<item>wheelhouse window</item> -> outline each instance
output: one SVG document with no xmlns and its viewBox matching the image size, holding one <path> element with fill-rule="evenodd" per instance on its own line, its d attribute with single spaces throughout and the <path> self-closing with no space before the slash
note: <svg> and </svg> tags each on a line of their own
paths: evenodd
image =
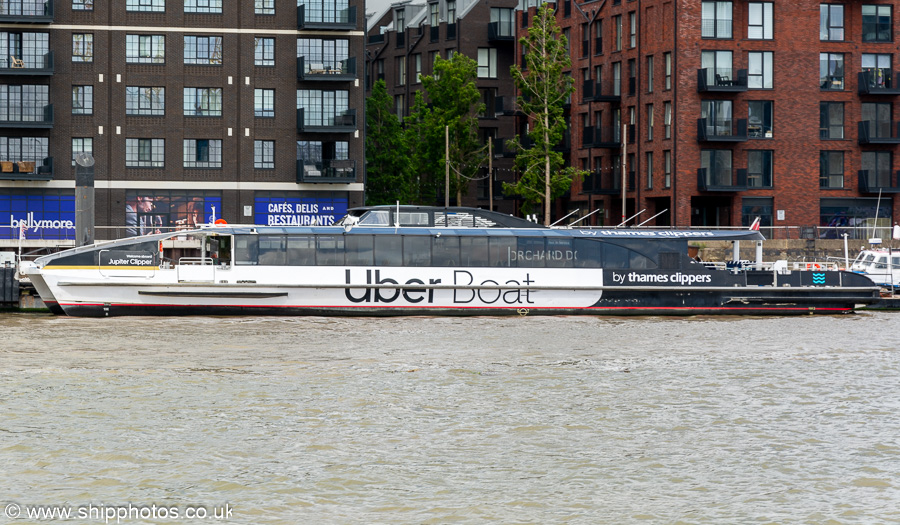
<svg viewBox="0 0 900 525">
<path fill-rule="evenodd" d="M 747 160 L 748 164 L 747 171 L 747 183 L 749 187 L 758 188 L 771 188 L 773 185 L 773 150 L 747 150 Z"/>
<path fill-rule="evenodd" d="M 727 39 L 732 38 L 732 2 L 728 1 L 704 1 L 702 4 L 702 21 L 701 34 L 702 38 Z"/>
<path fill-rule="evenodd" d="M 126 11 L 158 12 L 165 12 L 165 0 L 126 0 Z"/>
<path fill-rule="evenodd" d="M 254 140 L 254 169 L 274 169 L 274 160 L 275 142 L 271 140 Z"/>
<path fill-rule="evenodd" d="M 74 33 L 72 36 L 72 62 L 93 62 L 93 34 L 89 33 Z"/>
<path fill-rule="evenodd" d="M 270 118 L 274 117 L 275 93 L 275 89 L 254 89 L 254 116 Z"/>
<path fill-rule="evenodd" d="M 146 63 L 161 64 L 165 62 L 165 35 L 146 35 L 128 34 L 126 37 L 126 63 Z"/>
<path fill-rule="evenodd" d="M 773 86 L 773 52 L 750 52 L 748 55 L 748 88 L 753 89 L 771 89 Z"/>
<path fill-rule="evenodd" d="M 844 151 L 820 151 L 820 188 L 827 189 L 836 189 L 843 188 L 844 170 Z"/>
<path fill-rule="evenodd" d="M 222 168 L 222 140 L 214 139 L 184 139 L 183 144 L 183 166 L 186 168 Z"/>
<path fill-rule="evenodd" d="M 72 115 L 91 115 L 93 112 L 93 86 L 72 86 Z"/>
<path fill-rule="evenodd" d="M 757 139 L 762 138 L 773 138 L 773 101 L 748 101 L 748 137 Z"/>
<path fill-rule="evenodd" d="M 254 64 L 257 66 L 275 66 L 275 39 L 268 37 L 256 37 L 254 41 L 254 47 L 255 51 Z"/>
<path fill-rule="evenodd" d="M 844 41 L 844 6 L 840 4 L 820 4 L 820 40 L 825 41 Z"/>
<path fill-rule="evenodd" d="M 184 64 L 222 65 L 222 36 L 184 36 Z"/>
<path fill-rule="evenodd" d="M 136 138 L 126 138 L 126 150 L 125 161 L 126 167 L 144 167 L 159 168 L 164 167 L 164 139 Z"/>
<path fill-rule="evenodd" d="M 184 88 L 184 116 L 222 116 L 222 88 Z"/>
<path fill-rule="evenodd" d="M 892 9 L 891 5 L 883 4 L 876 5 L 862 5 L 862 40 L 865 42 L 892 42 Z"/>
<path fill-rule="evenodd" d="M 214 13 L 218 14 L 222 13 L 222 0 L 185 0 L 184 7 L 186 13 Z"/>
<path fill-rule="evenodd" d="M 748 5 L 748 39 L 773 39 L 773 2 L 750 2 Z"/>
<path fill-rule="evenodd" d="M 840 102 L 820 102 L 820 139 L 844 139 L 844 105 Z"/>
<path fill-rule="evenodd" d="M 820 88 L 824 90 L 844 90 L 844 55 L 841 53 L 820 53 Z"/>
</svg>

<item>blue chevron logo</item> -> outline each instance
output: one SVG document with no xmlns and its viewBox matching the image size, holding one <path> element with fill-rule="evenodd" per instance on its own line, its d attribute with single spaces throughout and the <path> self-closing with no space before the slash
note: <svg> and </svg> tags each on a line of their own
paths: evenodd
<svg viewBox="0 0 900 525">
<path fill-rule="evenodd" d="M 825 284 L 825 273 L 821 273 L 813 272 L 812 275 L 812 280 L 813 284 Z"/>
</svg>

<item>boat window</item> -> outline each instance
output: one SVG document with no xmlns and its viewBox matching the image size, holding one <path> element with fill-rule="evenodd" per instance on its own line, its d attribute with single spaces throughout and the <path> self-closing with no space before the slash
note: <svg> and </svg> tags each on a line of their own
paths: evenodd
<svg viewBox="0 0 900 525">
<path fill-rule="evenodd" d="M 399 212 L 399 226 L 429 226 L 429 214 L 426 212 Z"/>
<path fill-rule="evenodd" d="M 378 235 L 374 237 L 374 257 L 375 265 L 382 266 L 401 266 L 402 260 L 402 237 L 394 235 Z"/>
<path fill-rule="evenodd" d="M 900 257 L 892 257 L 892 266 L 896 268 L 899 267 L 900 267 Z"/>
<path fill-rule="evenodd" d="M 603 254 L 603 249 L 604 243 L 598 240 L 587 238 L 577 238 L 573 240 L 573 249 L 575 258 L 574 262 L 574 266 L 578 268 L 599 268 L 602 266 Z"/>
<path fill-rule="evenodd" d="M 887 258 L 886 256 L 882 256 L 878 258 L 876 262 L 875 267 L 881 269 L 887 268 Z"/>
<path fill-rule="evenodd" d="M 370 210 L 362 216 L 359 222 L 360 225 L 371 226 L 386 226 L 390 224 L 389 219 L 389 210 Z"/>
<path fill-rule="evenodd" d="M 316 238 L 317 245 L 316 256 L 317 265 L 327 265 L 331 266 L 344 264 L 344 240 L 342 236 L 321 235 Z"/>
<path fill-rule="evenodd" d="M 505 267 L 516 266 L 513 261 L 514 253 L 517 249 L 516 237 L 489 237 L 489 248 L 490 266 L 495 267 Z"/>
<path fill-rule="evenodd" d="M 352 265 L 369 266 L 373 265 L 373 235 L 347 235 L 345 238 L 346 260 L 346 265 Z"/>
<path fill-rule="evenodd" d="M 460 251 L 460 246 L 459 237 L 453 236 L 434 237 L 433 250 L 433 265 L 441 267 L 453 266 L 457 266 L 461 264 Z"/>
<path fill-rule="evenodd" d="M 488 237 L 461 237 L 460 242 L 462 262 L 462 266 L 472 267 L 489 266 Z"/>
<path fill-rule="evenodd" d="M 541 268 L 545 267 L 546 250 L 544 237 L 518 237 L 517 250 L 514 256 L 514 260 L 516 265 L 521 268 Z"/>
<path fill-rule="evenodd" d="M 549 237 L 546 241 L 547 258 L 546 262 L 546 266 L 550 268 L 572 268 L 574 265 L 574 255 L 572 238 L 555 238 Z"/>
<path fill-rule="evenodd" d="M 287 237 L 287 264 L 294 266 L 313 266 L 316 264 L 315 259 L 315 237 L 306 235 L 291 235 Z"/>
<path fill-rule="evenodd" d="M 870 263 L 875 259 L 875 255 L 873 254 L 868 254 L 865 258 L 865 260 L 864 260 L 866 264 Z"/>
<path fill-rule="evenodd" d="M 260 265 L 273 266 L 282 266 L 286 264 L 286 238 L 282 235 L 258 235 L 258 262 Z"/>
<path fill-rule="evenodd" d="M 258 240 L 255 235 L 239 235 L 235 237 L 234 261 L 235 265 L 257 265 Z"/>
<path fill-rule="evenodd" d="M 610 268 L 621 269 L 630 267 L 630 251 L 624 247 L 614 244 L 606 243 L 603 248 L 603 268 Z"/>
<path fill-rule="evenodd" d="M 424 267 L 431 266 L 431 236 L 403 236 L 403 265 L 413 267 Z"/>
</svg>

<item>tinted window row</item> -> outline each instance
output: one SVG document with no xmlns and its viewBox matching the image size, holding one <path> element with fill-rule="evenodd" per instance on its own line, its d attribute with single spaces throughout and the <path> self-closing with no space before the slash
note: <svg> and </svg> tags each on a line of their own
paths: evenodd
<svg viewBox="0 0 900 525">
<path fill-rule="evenodd" d="M 300 266 L 393 266 L 418 267 L 508 267 L 531 268 L 629 268 L 649 269 L 658 267 L 656 262 L 638 252 L 619 245 L 590 239 L 558 237 L 467 236 L 361 235 L 248 235 L 236 236 L 234 259 L 235 265 Z"/>
</svg>

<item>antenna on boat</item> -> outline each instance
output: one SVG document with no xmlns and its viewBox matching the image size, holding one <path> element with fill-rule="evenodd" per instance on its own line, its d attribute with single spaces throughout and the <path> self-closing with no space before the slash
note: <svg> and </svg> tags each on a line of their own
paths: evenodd
<svg viewBox="0 0 900 525">
<path fill-rule="evenodd" d="M 597 208 L 597 209 L 569 224 L 568 226 L 572 226 L 583 220 L 588 217 L 602 210 L 604 208 Z"/>
<path fill-rule="evenodd" d="M 572 215 L 581 210 L 579 209 L 575 209 L 577 210 L 574 210 L 568 214 L 550 225 L 550 227 L 552 227 L 556 225 Z"/>
</svg>

